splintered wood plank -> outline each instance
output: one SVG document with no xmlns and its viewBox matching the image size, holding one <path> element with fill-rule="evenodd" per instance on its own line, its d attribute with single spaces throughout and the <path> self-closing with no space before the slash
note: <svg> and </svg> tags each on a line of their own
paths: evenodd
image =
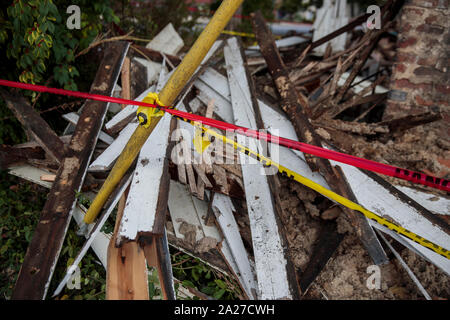
<svg viewBox="0 0 450 320">
<path fill-rule="evenodd" d="M 108 257 L 106 287 L 106 300 L 149 300 L 148 283 L 148 278 L 146 260 L 143 248 L 135 241 L 123 243 L 120 247 L 116 246 L 118 232 L 123 215 L 127 191 L 125 191 L 119 202 L 115 226 L 114 234 L 108 246 Z"/>
<path fill-rule="evenodd" d="M 33 237 L 26 254 L 11 299 L 44 299 L 54 271 L 76 201 L 76 192 L 80 190 L 83 183 L 87 167 L 91 157 L 107 111 L 107 103 L 96 101 L 88 101 L 81 115 L 64 158 L 58 171 L 56 180 L 53 184 L 41 214 L 40 220 L 34 232 Z M 92 85 L 90 92 L 96 94 L 111 95 L 129 46 L 128 42 L 116 42 L 109 44 Z"/>
<path fill-rule="evenodd" d="M 166 209 L 160 199 L 161 195 L 167 197 L 168 182 L 168 175 L 164 173 L 168 170 L 167 150 L 169 143 L 169 138 L 171 119 L 170 115 L 166 114 L 156 127 L 154 133 L 146 142 L 141 149 L 138 159 L 130 190 L 124 212 L 124 218 L 122 221 L 119 233 L 120 238 L 124 240 L 134 240 L 141 234 L 162 234 L 163 229 L 155 229 L 155 223 L 158 213 L 164 215 Z"/>
<path fill-rule="evenodd" d="M 174 281 L 172 269 L 171 264 L 171 259 L 167 239 L 167 235 L 164 229 L 163 237 L 149 237 L 146 242 L 147 242 L 144 247 L 144 251 L 148 265 L 157 269 L 160 283 L 160 287 L 162 292 L 163 298 L 166 300 L 176 300 L 174 285 Z"/>
<path fill-rule="evenodd" d="M 175 123 L 169 114 L 165 114 L 162 119 L 155 128 L 154 134 L 146 141 L 141 150 L 137 160 L 137 163 L 123 215 L 119 231 L 119 241 L 139 240 L 139 237 L 143 235 L 163 235 L 164 219 L 167 206 L 168 191 L 169 187 L 168 158 L 169 137 Z M 157 92 L 166 82 L 169 76 L 162 71 L 156 88 Z"/>
<path fill-rule="evenodd" d="M 48 174 L 48 171 L 29 165 L 22 165 L 24 166 L 11 167 L 8 173 L 14 175 L 31 182 L 42 186 L 49 189 L 53 186 L 51 182 L 40 181 L 40 176 Z M 111 236 L 100 231 L 95 237 L 94 241 L 92 242 L 91 247 L 94 251 L 97 256 L 104 267 L 106 268 L 107 263 L 107 247 Z M 82 226 L 84 224 L 83 220 L 85 212 L 81 205 L 79 204 L 75 206 L 73 212 L 73 216 L 78 226 Z M 88 199 L 92 200 L 96 197 L 94 193 L 89 192 L 85 194 Z M 84 236 L 87 237 L 95 225 L 92 224 L 88 226 L 88 233 Z"/>
<path fill-rule="evenodd" d="M 236 277 L 241 286 L 249 297 L 253 297 L 253 291 L 245 291 L 245 279 L 241 274 L 230 247 L 227 241 L 224 241 L 224 239 L 215 225 L 210 226 L 206 224 L 205 219 L 208 212 L 208 203 L 195 197 L 187 191 L 187 186 L 182 185 L 172 180 L 171 181 L 168 206 L 175 232 L 176 237 L 194 244 L 202 241 L 207 241 L 212 243 L 216 242 L 216 248 L 222 256 L 230 270 Z"/>
<path fill-rule="evenodd" d="M 291 275 L 288 274 L 288 261 L 277 221 L 275 205 L 266 175 L 262 175 L 263 167 L 261 163 L 251 163 L 251 159 L 241 153 L 240 157 L 249 218 L 252 236 L 253 247 L 258 285 L 258 299 L 294 299 L 293 287 L 290 282 Z M 236 38 L 230 38 L 224 48 L 225 59 L 229 81 L 234 120 L 235 125 L 253 128 L 257 127 L 253 110 L 251 93 L 246 72 Z M 237 142 L 244 145 L 248 144 L 244 136 L 238 135 Z"/>
<path fill-rule="evenodd" d="M 254 272 L 250 264 L 248 255 L 239 232 L 239 228 L 233 214 L 233 206 L 230 198 L 221 194 L 215 194 L 212 205 L 212 209 L 233 257 L 240 275 L 242 279 L 241 283 L 245 292 L 250 299 L 256 299 L 257 295 L 257 284 Z"/>
<path fill-rule="evenodd" d="M 42 148 L 38 147 L 20 147 L 14 146 L 0 145 L 0 169 L 6 169 L 11 166 L 26 163 L 28 159 L 36 159 L 45 160 L 45 153 Z"/>
<path fill-rule="evenodd" d="M 390 188 L 394 188 L 376 177 L 365 174 L 355 167 L 343 164 L 339 164 L 345 174 L 352 189 L 360 204 L 366 208 L 388 219 L 396 222 L 405 228 L 443 247 L 448 249 L 450 241 L 449 227 L 437 220 L 441 220 L 420 206 L 414 205 L 415 201 L 409 198 L 405 195 L 402 196 L 399 190 L 397 195 Z M 428 260 L 450 275 L 450 260 L 428 249 L 421 246 L 410 239 L 404 238 L 406 242 Z M 385 228 L 378 224 L 372 225 L 384 232 Z"/>
<path fill-rule="evenodd" d="M 23 96 L 13 96 L 6 91 L 7 90 L 0 89 L 0 94 L 5 101 L 8 108 L 11 109 L 16 117 L 25 129 L 37 142 L 46 152 L 50 157 L 60 163 L 62 162 L 66 152 L 66 147 L 62 141 L 50 127 L 33 108 Z"/>
</svg>

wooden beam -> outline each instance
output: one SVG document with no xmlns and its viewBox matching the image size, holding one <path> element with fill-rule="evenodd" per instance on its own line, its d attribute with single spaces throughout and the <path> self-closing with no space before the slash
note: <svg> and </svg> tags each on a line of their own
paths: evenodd
<svg viewBox="0 0 450 320">
<path fill-rule="evenodd" d="M 282 108 L 289 117 L 300 141 L 317 146 L 322 146 L 321 140 L 313 128 L 306 113 L 305 107 L 299 98 L 294 85 L 289 79 L 289 75 L 287 70 L 274 43 L 273 37 L 265 22 L 262 13 L 258 12 L 253 15 L 252 20 L 256 37 L 261 48 L 261 53 L 265 58 L 270 72 L 282 99 Z M 342 208 L 345 214 L 376 264 L 386 263 L 388 259 L 372 228 L 370 227 L 366 218 L 346 208 Z M 305 155 L 306 160 L 312 171 L 319 171 L 323 176 L 333 191 L 355 202 L 356 202 L 351 190 L 342 180 L 344 176 L 339 168 L 333 167 L 327 159 Z"/>
<path fill-rule="evenodd" d="M 78 122 L 65 156 L 57 173 L 57 178 L 51 189 L 41 214 L 40 221 L 36 228 L 31 242 L 26 254 L 11 299 L 44 299 L 46 295 L 70 220 L 76 199 L 76 192 L 82 187 L 87 167 L 91 157 L 107 111 L 107 103 L 95 101 L 88 101 L 85 106 Z M 118 78 L 124 58 L 129 46 L 128 42 L 117 42 L 110 44 L 100 65 L 90 91 L 95 94 L 111 95 Z"/>
<path fill-rule="evenodd" d="M 64 144 L 56 134 L 50 127 L 32 107 L 23 96 L 14 96 L 10 94 L 4 89 L 0 89 L 0 94 L 5 101 L 8 108 L 12 110 L 16 117 L 25 129 L 30 133 L 31 137 L 37 141 L 41 147 L 45 150 L 48 155 L 59 163 L 63 160 L 66 152 L 66 147 Z"/>
<path fill-rule="evenodd" d="M 28 159 L 45 159 L 45 155 L 44 150 L 38 147 L 31 147 L 19 148 L 14 146 L 0 145 L 0 169 L 6 169 L 11 166 L 26 163 Z"/>
</svg>

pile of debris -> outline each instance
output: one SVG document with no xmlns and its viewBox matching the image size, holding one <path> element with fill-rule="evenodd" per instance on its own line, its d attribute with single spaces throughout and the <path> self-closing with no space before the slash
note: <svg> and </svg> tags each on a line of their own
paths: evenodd
<svg viewBox="0 0 450 320">
<path fill-rule="evenodd" d="M 75 199 L 74 189 L 93 199 L 139 124 L 136 114 L 137 107 L 88 100 L 78 111 L 62 115 L 69 123 L 64 136 L 57 136 L 24 99 L 1 90 L 2 96 L 34 140 L 18 146 L 0 146 L 2 165 L 12 174 L 49 188 L 50 192 L 15 286 L 13 299 L 45 299 L 71 216 L 75 218 L 87 240 L 58 289 L 58 294 L 90 246 L 107 270 L 107 299 L 148 299 L 147 264 L 158 269 L 164 299 L 175 299 L 169 245 L 196 257 L 234 279 L 240 285 L 242 299 L 426 299 L 450 296 L 450 260 L 280 174 L 268 172 L 260 162 L 252 163 L 247 155 L 237 152 L 233 146 L 216 144 L 204 137 L 198 128 L 165 114 L 141 149 L 137 159 L 111 195 L 95 224 L 84 225 L 83 218 L 87 209 Z M 443 118 L 439 112 L 428 112 L 382 122 L 380 116 L 389 92 L 389 74 L 395 52 L 395 37 L 392 32 L 392 21 L 398 9 L 394 0 L 382 8 L 382 28 L 364 31 L 358 27 L 367 20 L 368 14 L 335 26 L 334 32 L 323 31 L 327 18 L 317 19 L 314 38 L 308 33 L 293 35 L 275 41 L 260 12 L 253 15 L 252 20 L 258 45 L 244 49 L 239 38 L 226 35 L 216 41 L 174 104 L 174 108 L 245 127 L 264 130 L 282 137 L 404 167 L 411 165 L 393 142 L 413 143 L 406 130 Z M 268 156 L 301 175 L 444 247 L 450 243 L 448 216 L 450 201 L 443 192 L 406 185 L 393 185 L 398 179 L 386 179 L 373 173 L 271 144 L 264 146 L 237 134 L 236 142 Z M 181 61 L 179 55 L 184 43 L 170 23 L 145 48 L 128 42 L 112 42 L 103 48 L 104 55 L 91 88 L 92 93 L 141 101 L 151 92 L 160 92 Z M 117 205 L 114 234 L 106 234 L 100 230 Z M 207 300 L 207 295 L 190 288 L 190 293 Z M 371 276 L 376 270 L 381 271 L 380 280 Z M 434 171 L 433 167 L 417 167 Z"/>
</svg>

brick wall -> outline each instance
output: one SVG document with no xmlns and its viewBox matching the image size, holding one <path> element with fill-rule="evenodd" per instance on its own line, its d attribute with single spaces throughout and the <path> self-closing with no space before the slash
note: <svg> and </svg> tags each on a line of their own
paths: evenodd
<svg viewBox="0 0 450 320">
<path fill-rule="evenodd" d="M 397 28 L 399 33 L 396 56 L 390 86 L 391 91 L 384 116 L 385 120 L 420 112 L 440 109 L 444 114 L 444 119 L 448 126 L 450 118 L 450 0 L 407 0 L 397 17 Z"/>
</svg>

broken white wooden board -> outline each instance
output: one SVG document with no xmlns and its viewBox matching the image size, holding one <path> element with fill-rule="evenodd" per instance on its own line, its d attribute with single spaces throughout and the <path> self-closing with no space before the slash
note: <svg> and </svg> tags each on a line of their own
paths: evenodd
<svg viewBox="0 0 450 320">
<path fill-rule="evenodd" d="M 110 103 L 108 107 L 108 112 L 114 113 L 115 114 L 121 110 L 122 109 L 122 105 L 117 103 Z M 112 97 L 119 98 L 123 97 L 121 95 L 122 89 L 118 83 L 116 83 L 116 84 L 113 91 Z"/>
<path fill-rule="evenodd" d="M 272 196 L 266 175 L 262 175 L 263 167 L 260 163 L 250 163 L 246 155 L 239 153 L 240 158 L 248 212 L 250 223 L 258 287 L 258 299 L 293 299 L 288 279 L 287 269 L 288 263 L 286 259 L 281 237 L 279 233 Z M 234 121 L 236 125 L 252 128 L 256 128 L 256 122 L 253 112 L 250 90 L 247 77 L 236 38 L 229 38 L 224 48 L 225 59 L 229 82 Z M 238 134 L 237 143 L 247 145 L 243 136 Z"/>
<path fill-rule="evenodd" d="M 107 171 L 111 169 L 115 161 L 119 156 L 125 147 L 133 133 L 139 124 L 136 118 L 134 121 L 130 123 L 121 131 L 119 135 L 110 146 L 103 151 L 90 165 L 88 169 L 89 172 Z"/>
<path fill-rule="evenodd" d="M 437 195 L 425 192 L 408 187 L 404 186 L 394 186 L 399 190 L 405 194 L 412 199 L 413 199 L 422 206 L 434 213 L 442 215 L 450 215 L 450 199 L 445 198 L 444 196 L 437 196 Z"/>
<path fill-rule="evenodd" d="M 313 42 L 325 36 L 347 24 L 349 20 L 349 16 L 347 14 L 347 0 L 325 0 L 322 7 L 317 10 L 316 17 L 313 27 L 314 31 L 313 36 Z M 334 52 L 344 50 L 346 41 L 347 33 L 341 35 L 314 49 L 317 52 L 324 53 L 328 44 L 330 44 Z"/>
<path fill-rule="evenodd" d="M 66 120 L 75 125 L 77 124 L 79 117 L 79 115 L 78 114 L 74 112 L 70 112 L 70 113 L 65 114 L 64 113 L 62 117 Z M 114 139 L 103 131 L 100 131 L 99 136 L 98 138 L 102 141 L 109 145 L 113 143 Z"/>
<path fill-rule="evenodd" d="M 46 188 L 50 189 L 52 185 L 52 183 L 47 181 L 43 181 L 39 178 L 43 175 L 48 175 L 52 174 L 52 173 L 46 170 L 34 167 L 35 166 L 25 165 L 22 165 L 18 166 L 13 166 L 8 168 L 8 173 L 10 174 L 32 182 L 42 186 Z"/>
<path fill-rule="evenodd" d="M 125 191 L 129 185 L 131 181 L 131 176 L 129 176 L 126 182 L 114 193 L 112 201 L 110 202 L 98 221 L 92 227 L 87 236 L 87 241 L 85 242 L 72 263 L 68 268 L 64 277 L 61 281 L 58 286 L 53 293 L 53 297 L 59 295 L 80 263 L 90 247 L 95 240 L 98 234 L 100 234 L 101 229 L 117 204 L 122 195 Z"/>
<path fill-rule="evenodd" d="M 401 265 L 405 270 L 416 285 L 427 300 L 432 300 L 430 296 L 426 290 L 424 288 L 420 282 L 398 252 L 396 251 L 390 243 L 383 235 L 380 231 L 377 231 L 379 235 L 389 248 L 391 251 L 395 256 L 397 258 Z"/>
<path fill-rule="evenodd" d="M 224 103 L 216 103 L 215 113 L 226 121 L 233 122 L 233 113 L 230 101 L 230 91 L 227 78 L 212 68 L 207 68 L 204 74 L 199 76 L 199 80 L 203 82 L 203 90 L 215 99 L 219 96 L 224 99 Z M 320 184 L 329 188 L 321 174 L 317 172 L 312 172 L 309 168 L 305 160 L 303 153 L 299 151 L 277 146 L 278 145 L 270 144 L 271 151 L 275 151 L 278 147 L 279 159 L 273 158 L 274 161 L 278 161 L 282 165 L 291 169 Z M 265 128 L 273 134 L 283 137 L 298 141 L 296 133 L 290 121 L 283 115 L 279 113 L 269 106 L 262 100 L 258 100 L 258 103 Z"/>
<path fill-rule="evenodd" d="M 445 232 L 441 227 L 433 223 L 425 217 L 413 206 L 398 198 L 377 182 L 356 168 L 348 165 L 331 161 L 335 165 L 339 165 L 342 169 L 359 203 L 366 208 L 386 218 L 395 222 L 405 228 L 443 247 L 448 249 L 450 242 L 450 235 Z M 409 239 L 405 238 L 406 242 L 428 260 L 450 275 L 450 260 L 438 254 L 431 250 L 420 245 Z M 379 228 L 377 224 L 373 224 L 374 227 Z"/>
<path fill-rule="evenodd" d="M 24 179 L 33 183 L 35 183 L 49 189 L 52 187 L 52 183 L 48 182 L 44 182 L 40 180 L 40 176 L 44 174 L 48 173 L 48 171 L 29 165 L 19 166 L 9 168 L 9 173 Z M 105 268 L 106 270 L 107 258 L 107 247 L 110 241 L 111 235 L 100 232 L 95 238 L 91 245 L 91 247 Z M 79 227 L 85 223 L 83 221 L 85 212 L 80 208 L 80 205 L 76 205 L 73 211 L 73 216 Z M 95 194 L 91 192 L 82 194 L 92 201 L 95 197 Z M 90 232 L 94 225 L 94 224 L 88 225 L 88 231 Z"/>
<path fill-rule="evenodd" d="M 147 70 L 147 85 L 153 83 L 158 77 L 163 68 L 162 64 L 157 62 L 152 61 L 147 59 L 136 57 L 132 59 L 143 65 Z"/>
<path fill-rule="evenodd" d="M 105 125 L 106 130 L 108 130 L 116 125 L 120 122 L 124 121 L 127 118 L 132 114 L 134 114 L 137 112 L 138 106 L 134 105 L 128 105 L 115 115 L 112 119 L 108 121 Z M 156 87 L 157 86 L 153 85 L 139 95 L 135 100 L 138 101 L 142 101 L 146 97 L 148 93 L 153 92 L 154 92 Z"/>
<path fill-rule="evenodd" d="M 146 48 L 152 49 L 156 51 L 162 52 L 166 54 L 172 55 L 176 55 L 181 49 L 184 45 L 182 38 L 178 34 L 171 23 L 167 24 L 163 30 L 156 35 L 146 46 Z"/>
<path fill-rule="evenodd" d="M 204 220 L 208 211 L 208 205 L 206 201 L 202 201 L 191 194 L 185 185 L 183 185 L 178 182 L 171 180 L 170 185 L 168 204 L 170 214 L 176 237 L 191 242 L 204 241 L 213 244 L 222 242 L 221 248 L 217 247 L 220 251 L 231 270 L 237 277 L 249 297 L 253 296 L 253 292 L 245 290 L 245 285 L 246 281 L 240 271 L 227 241 L 225 241 L 215 225 L 211 226 L 206 225 Z M 186 238 L 185 234 L 191 234 L 188 236 L 193 237 L 192 232 L 196 232 L 194 238 Z"/>
<path fill-rule="evenodd" d="M 254 271 L 250 264 L 248 254 L 245 248 L 240 234 L 239 229 L 233 214 L 233 205 L 229 197 L 221 194 L 216 193 L 213 200 L 212 209 L 226 241 L 229 247 L 240 274 L 243 280 L 241 282 L 249 298 L 257 299 L 257 285 Z"/>
<path fill-rule="evenodd" d="M 275 41 L 275 45 L 279 48 L 294 46 L 307 41 L 307 39 L 297 36 L 290 36 L 292 37 L 288 37 L 281 39 Z M 260 49 L 259 45 L 254 45 L 256 46 L 251 46 L 247 48 L 249 54 L 251 51 L 249 50 L 258 50 Z"/>
<path fill-rule="evenodd" d="M 163 170 L 166 159 L 166 152 L 169 142 L 169 135 L 171 118 L 169 114 L 165 114 L 154 129 L 153 134 L 145 143 L 141 149 L 138 159 L 132 182 L 124 210 L 119 231 L 119 238 L 123 239 L 134 240 L 140 232 L 152 232 L 155 220 L 159 191 L 160 182 L 164 174 Z"/>
<path fill-rule="evenodd" d="M 372 81 L 368 80 L 362 81 L 364 77 L 356 76 L 352 83 L 359 83 L 351 88 L 357 94 L 359 93 L 366 88 L 370 87 L 374 83 Z M 345 82 L 350 74 L 349 72 L 344 72 L 341 76 L 338 81 L 338 86 L 343 86 Z M 378 84 L 375 88 L 374 93 L 384 93 L 389 91 L 388 89 Z M 368 92 L 364 95 L 366 96 L 371 94 L 371 92 Z"/>
</svg>

